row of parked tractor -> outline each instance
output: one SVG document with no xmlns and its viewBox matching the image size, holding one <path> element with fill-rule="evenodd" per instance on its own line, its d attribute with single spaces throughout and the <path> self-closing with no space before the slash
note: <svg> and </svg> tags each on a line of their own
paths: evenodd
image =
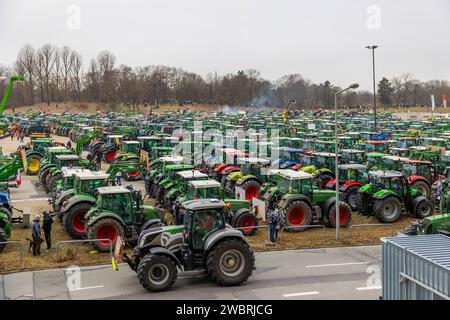
<svg viewBox="0 0 450 320">
<path fill-rule="evenodd" d="M 148 256 L 159 258 L 161 249 L 171 262 L 164 270 L 173 269 L 173 264 L 194 270 L 210 263 L 212 277 L 225 283 L 224 276 L 217 275 L 217 267 L 224 272 L 240 259 L 252 259 L 252 254 L 242 237 L 254 235 L 257 226 L 270 210 L 279 210 L 282 227 L 289 231 L 303 231 L 305 226 L 321 223 L 331 227 L 350 225 L 353 213 L 377 217 L 381 222 L 394 223 L 405 213 L 420 219 L 406 230 L 408 234 L 449 232 L 447 183 L 450 163 L 446 150 L 450 143 L 448 119 L 435 119 L 431 121 L 402 121 L 389 114 L 381 114 L 379 123 L 383 133 L 364 132 L 372 118 L 361 114 L 342 114 L 337 156 L 332 117 L 325 113 L 311 113 L 293 114 L 297 119 L 286 122 L 276 113 L 207 114 L 193 113 L 151 115 L 110 113 L 99 115 L 19 115 L 12 120 L 17 127 L 30 129 L 30 143 L 19 147 L 16 153 L 0 157 L 0 185 L 5 191 L 2 224 L 10 226 L 12 215 L 6 189 L 13 186 L 18 171 L 38 176 L 39 184 L 49 193 L 52 210 L 72 238 L 105 239 L 92 243 L 98 251 L 108 251 L 111 244 L 128 244 L 135 247 L 132 257 L 123 257 L 139 275 L 145 274 L 154 262 Z M 220 239 L 229 242 L 232 259 L 222 261 L 211 251 Z M 131 186 L 117 185 L 118 174 L 129 181 L 144 180 L 145 195 Z M 336 217 L 336 158 L 338 162 L 340 199 L 339 222 Z M 157 281 L 140 275 L 141 284 L 148 289 L 157 289 Z M 69 144 L 58 143 L 49 136 L 48 132 L 71 139 Z M 159 207 L 144 204 L 144 197 L 155 198 Z M 195 125 L 194 120 L 203 120 L 202 132 Z M 233 245 L 242 249 L 233 257 Z M 100 170 L 105 162 L 110 167 L 105 171 Z M 204 137 L 211 128 L 215 133 Z M 231 129 L 234 136 L 229 139 Z"/>
</svg>

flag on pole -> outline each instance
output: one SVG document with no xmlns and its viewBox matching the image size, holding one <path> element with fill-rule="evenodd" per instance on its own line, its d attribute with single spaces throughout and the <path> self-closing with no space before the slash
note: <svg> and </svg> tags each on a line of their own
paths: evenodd
<svg viewBox="0 0 450 320">
<path fill-rule="evenodd" d="M 21 183 L 22 181 L 20 169 L 19 168 L 17 175 L 16 182 L 19 188 L 21 185 Z"/>
</svg>

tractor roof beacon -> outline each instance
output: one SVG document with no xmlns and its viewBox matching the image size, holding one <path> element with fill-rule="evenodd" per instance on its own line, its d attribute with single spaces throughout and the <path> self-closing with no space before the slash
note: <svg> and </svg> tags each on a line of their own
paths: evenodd
<svg viewBox="0 0 450 320">
<path fill-rule="evenodd" d="M 178 268 L 186 275 L 197 275 L 201 273 L 207 273 L 210 279 L 223 286 L 232 286 L 241 284 L 249 278 L 255 268 L 255 259 L 252 251 L 241 232 L 226 224 L 224 214 L 225 202 L 215 199 L 190 200 L 184 203 L 185 214 L 184 219 L 184 225 L 180 226 L 157 227 L 146 230 L 140 234 L 137 245 L 130 259 L 125 253 L 122 257 L 137 274 L 140 284 L 149 291 L 162 291 L 173 285 L 177 278 Z"/>
</svg>

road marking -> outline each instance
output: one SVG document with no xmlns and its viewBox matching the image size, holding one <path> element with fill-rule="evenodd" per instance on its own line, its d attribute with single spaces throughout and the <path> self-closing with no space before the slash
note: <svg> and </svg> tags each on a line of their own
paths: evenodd
<svg viewBox="0 0 450 320">
<path fill-rule="evenodd" d="M 84 287 L 72 289 L 70 289 L 70 291 L 74 291 L 85 290 L 90 289 L 103 288 L 103 285 L 100 285 L 98 286 Z"/>
<path fill-rule="evenodd" d="M 48 201 L 49 198 L 47 197 L 45 198 L 38 198 L 24 199 L 16 200 L 12 200 L 11 203 L 25 202 L 34 201 Z"/>
<path fill-rule="evenodd" d="M 340 266 L 357 265 L 367 264 L 370 262 L 354 262 L 352 263 L 342 263 L 330 264 L 316 265 L 312 265 L 304 266 L 307 268 L 314 268 L 325 267 Z"/>
<path fill-rule="evenodd" d="M 317 291 L 312 291 L 310 292 L 301 292 L 297 293 L 283 294 L 283 297 L 291 297 L 302 296 L 313 295 L 317 295 L 321 293 Z"/>
<path fill-rule="evenodd" d="M 372 286 L 370 287 L 360 287 L 355 289 L 359 291 L 370 290 L 377 290 L 382 289 L 382 286 Z"/>
</svg>

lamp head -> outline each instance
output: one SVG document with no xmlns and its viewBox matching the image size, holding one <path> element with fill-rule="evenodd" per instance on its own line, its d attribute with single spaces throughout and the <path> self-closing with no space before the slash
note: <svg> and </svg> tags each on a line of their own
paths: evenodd
<svg viewBox="0 0 450 320">
<path fill-rule="evenodd" d="M 360 86 L 358 85 L 360 84 L 356 83 L 351 85 L 348 87 L 351 89 L 356 89 Z"/>
</svg>

